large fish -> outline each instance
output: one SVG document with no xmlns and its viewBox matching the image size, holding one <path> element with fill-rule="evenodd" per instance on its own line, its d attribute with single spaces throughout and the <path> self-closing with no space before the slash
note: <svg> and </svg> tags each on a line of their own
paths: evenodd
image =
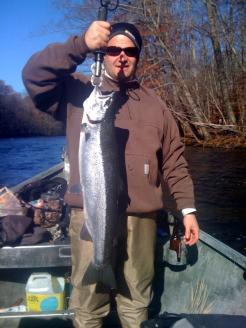
<svg viewBox="0 0 246 328">
<path fill-rule="evenodd" d="M 82 285 L 86 285 L 99 282 L 112 288 L 116 288 L 116 284 L 111 262 L 112 260 L 112 252 L 115 235 L 115 229 L 118 217 L 119 174 L 118 163 L 118 153 L 114 123 L 115 114 L 113 108 L 114 93 L 107 95 L 102 95 L 99 88 L 95 87 L 90 95 L 83 104 L 84 109 L 80 137 L 80 148 L 79 152 L 80 168 L 80 176 L 83 195 L 85 222 L 81 232 L 81 239 L 88 239 L 88 237 L 92 240 L 94 249 L 93 258 L 82 280 Z"/>
</svg>

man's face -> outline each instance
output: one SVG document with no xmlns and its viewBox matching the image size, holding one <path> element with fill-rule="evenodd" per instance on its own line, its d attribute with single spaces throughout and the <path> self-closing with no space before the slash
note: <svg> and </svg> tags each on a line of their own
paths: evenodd
<svg viewBox="0 0 246 328">
<path fill-rule="evenodd" d="M 104 62 L 105 68 L 108 74 L 114 79 L 120 81 L 125 81 L 129 80 L 134 76 L 138 59 L 137 55 L 131 55 L 133 54 L 128 55 L 123 50 L 119 53 L 111 53 L 110 51 L 104 56 Z M 136 48 L 133 42 L 129 38 L 124 35 L 119 34 L 110 39 L 106 48 L 111 49 L 108 47 L 116 47 L 124 49 L 125 48 Z M 112 48 L 113 50 L 117 50 L 116 48 Z"/>
</svg>

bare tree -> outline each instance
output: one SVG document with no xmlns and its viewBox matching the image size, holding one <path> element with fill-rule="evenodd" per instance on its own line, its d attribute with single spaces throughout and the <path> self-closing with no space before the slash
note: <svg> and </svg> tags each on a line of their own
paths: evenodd
<svg viewBox="0 0 246 328">
<path fill-rule="evenodd" d="M 121 0 L 117 12 L 109 16 L 109 21 L 128 21 L 137 24 L 142 33 L 144 40 L 144 47 L 139 65 L 138 73 L 142 82 L 152 87 L 167 103 L 183 131 L 183 135 L 195 137 L 198 142 L 202 142 L 218 134 L 232 133 L 242 135 L 245 131 L 245 105 L 246 101 L 245 78 L 245 28 L 246 10 L 241 1 L 237 0 L 151 0 Z M 97 12 L 100 2 L 93 0 L 86 0 L 81 3 L 73 0 L 60 0 L 58 9 L 64 12 L 64 19 L 60 26 L 66 27 L 72 34 L 75 30 L 79 34 L 93 20 L 97 18 Z"/>
<path fill-rule="evenodd" d="M 225 67 L 222 54 L 217 27 L 217 22 L 218 18 L 216 5 L 213 0 L 204 0 L 207 7 L 210 30 L 211 39 L 213 46 L 215 59 L 217 67 L 218 77 L 218 82 L 220 86 L 222 98 L 226 111 L 229 123 L 236 124 L 236 120 L 230 101 L 229 96 L 228 83 L 225 72 Z"/>
</svg>

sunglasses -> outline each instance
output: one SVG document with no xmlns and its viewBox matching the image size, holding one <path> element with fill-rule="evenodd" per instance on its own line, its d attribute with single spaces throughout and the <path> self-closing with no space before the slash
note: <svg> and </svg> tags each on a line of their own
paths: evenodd
<svg viewBox="0 0 246 328">
<path fill-rule="evenodd" d="M 110 46 L 106 48 L 106 54 L 110 56 L 116 56 L 120 55 L 122 51 L 124 52 L 126 56 L 131 57 L 137 57 L 139 55 L 139 51 L 137 47 L 129 47 L 123 48 L 114 46 Z"/>
</svg>

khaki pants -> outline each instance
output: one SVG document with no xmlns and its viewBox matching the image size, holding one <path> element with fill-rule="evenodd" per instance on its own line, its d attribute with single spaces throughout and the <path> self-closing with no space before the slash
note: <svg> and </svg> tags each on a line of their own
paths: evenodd
<svg viewBox="0 0 246 328">
<path fill-rule="evenodd" d="M 115 256 L 115 270 L 117 286 L 116 297 L 117 309 L 121 323 L 123 328 L 139 328 L 141 322 L 147 319 L 147 309 L 151 299 L 151 285 L 154 274 L 154 255 L 156 228 L 155 213 L 139 217 L 129 215 L 126 219 L 126 227 L 127 233 L 123 235 L 118 244 Z M 70 226 L 69 228 L 71 240 L 72 254 L 72 280 L 73 288 L 69 307 L 75 311 L 75 317 L 74 324 L 76 328 L 97 328 L 102 327 L 102 318 L 108 314 L 110 309 L 110 291 L 95 284 L 87 286 L 82 286 L 81 283 L 82 278 L 93 256 L 93 246 L 91 241 L 85 241 L 80 239 L 80 232 L 84 221 L 82 209 L 71 209 Z"/>
</svg>

